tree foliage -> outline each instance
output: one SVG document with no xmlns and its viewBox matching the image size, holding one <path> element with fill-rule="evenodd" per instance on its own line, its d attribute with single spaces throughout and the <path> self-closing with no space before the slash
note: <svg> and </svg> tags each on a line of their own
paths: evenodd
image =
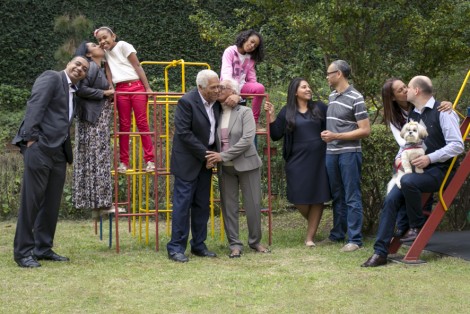
<svg viewBox="0 0 470 314">
<path fill-rule="evenodd" d="M 417 74 L 427 75 L 433 77 L 445 72 L 454 71 L 455 67 L 468 67 L 470 51 L 470 34 L 467 23 L 470 18 L 470 3 L 465 0 L 453 0 L 445 1 L 435 0 L 413 1 L 354 0 L 348 1 L 332 0 L 302 1 L 280 0 L 244 0 L 249 4 L 234 12 L 235 19 L 240 20 L 236 26 L 225 26 L 223 21 L 214 21 L 214 17 L 200 8 L 192 18 L 198 25 L 204 39 L 213 41 L 218 45 L 224 43 L 228 33 L 233 35 L 238 30 L 252 27 L 260 30 L 265 38 L 268 55 L 265 64 L 259 66 L 260 72 L 268 82 L 298 75 L 309 77 L 314 86 L 320 89 L 320 94 L 325 90 L 323 74 L 329 63 L 335 59 L 344 59 L 351 64 L 353 71 L 353 81 L 357 89 L 373 101 L 386 78 L 396 76 L 408 79 Z M 213 28 L 207 23 L 209 19 L 218 27 Z"/>
<path fill-rule="evenodd" d="M 93 22 L 85 17 L 84 15 L 80 14 L 76 16 L 71 16 L 66 14 L 58 17 L 55 19 L 54 30 L 57 33 L 66 36 L 66 41 L 54 52 L 54 58 L 58 61 L 57 68 L 64 68 L 65 66 L 74 54 L 77 47 L 92 31 Z"/>
</svg>

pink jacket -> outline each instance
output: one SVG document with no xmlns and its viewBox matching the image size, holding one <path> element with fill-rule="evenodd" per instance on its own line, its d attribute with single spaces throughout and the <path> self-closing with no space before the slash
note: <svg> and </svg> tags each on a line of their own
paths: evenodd
<svg viewBox="0 0 470 314">
<path fill-rule="evenodd" d="M 236 45 L 234 45 L 225 49 L 222 59 L 221 73 L 220 78 L 221 80 L 231 78 L 239 82 L 240 90 L 246 82 L 256 82 L 256 78 L 255 63 L 248 55 L 243 64 L 241 64 Z"/>
</svg>

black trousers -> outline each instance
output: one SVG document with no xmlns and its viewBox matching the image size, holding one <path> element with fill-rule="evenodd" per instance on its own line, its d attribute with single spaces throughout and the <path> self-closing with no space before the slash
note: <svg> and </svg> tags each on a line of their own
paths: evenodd
<svg viewBox="0 0 470 314">
<path fill-rule="evenodd" d="M 29 256 L 33 253 L 36 255 L 43 255 L 48 253 L 52 248 L 58 218 L 58 214 L 65 180 L 66 170 L 66 159 L 62 150 L 52 155 L 45 154 L 40 148 L 36 141 L 28 148 L 22 146 L 22 151 L 24 159 L 24 170 L 21 194 L 21 200 L 14 242 L 14 258 L 17 259 Z"/>
</svg>

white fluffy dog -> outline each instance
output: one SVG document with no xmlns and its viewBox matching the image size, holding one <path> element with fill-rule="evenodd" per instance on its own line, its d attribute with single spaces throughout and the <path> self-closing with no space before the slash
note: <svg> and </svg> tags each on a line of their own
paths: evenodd
<svg viewBox="0 0 470 314">
<path fill-rule="evenodd" d="M 425 150 L 423 147 L 423 141 L 428 135 L 425 127 L 415 121 L 411 120 L 411 121 L 404 125 L 402 129 L 400 134 L 403 139 L 407 142 L 401 155 L 401 166 L 388 184 L 387 191 L 388 194 L 395 184 L 396 184 L 398 188 L 401 188 L 401 179 L 403 175 L 413 172 L 413 168 L 411 164 L 411 161 L 418 157 L 425 155 Z M 423 173 L 423 169 L 415 167 L 415 173 Z"/>
</svg>

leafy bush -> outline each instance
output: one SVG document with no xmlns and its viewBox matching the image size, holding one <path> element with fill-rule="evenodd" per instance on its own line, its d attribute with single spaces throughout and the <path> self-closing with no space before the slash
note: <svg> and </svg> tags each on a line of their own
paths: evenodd
<svg viewBox="0 0 470 314">
<path fill-rule="evenodd" d="M 30 94 L 29 90 L 18 88 L 12 86 L 1 84 L 0 87 L 0 125 L 2 126 L 0 130 L 0 143 L 7 143 L 11 141 L 16 133 L 23 117 L 26 106 L 26 103 Z"/>
<path fill-rule="evenodd" d="M 364 217 L 363 229 L 364 233 L 373 233 L 376 229 L 380 211 L 382 206 L 386 191 L 386 186 L 392 175 L 392 167 L 394 158 L 398 150 L 398 146 L 393 137 L 391 131 L 387 129 L 384 125 L 371 125 L 371 135 L 362 141 L 363 158 L 362 177 L 362 194 Z"/>
</svg>

